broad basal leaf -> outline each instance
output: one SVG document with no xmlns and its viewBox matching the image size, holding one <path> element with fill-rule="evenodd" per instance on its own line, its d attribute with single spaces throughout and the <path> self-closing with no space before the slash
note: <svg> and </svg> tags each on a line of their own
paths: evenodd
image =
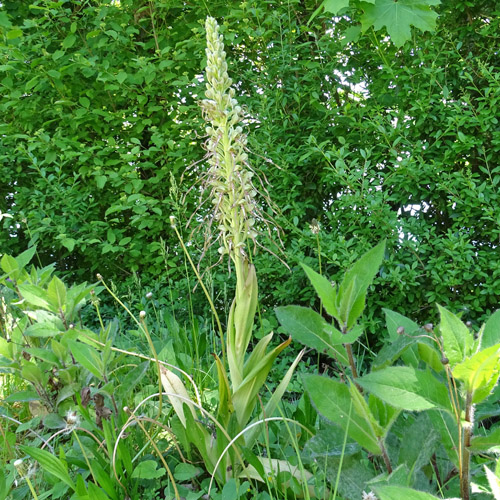
<svg viewBox="0 0 500 500">
<path fill-rule="evenodd" d="M 397 47 L 401 47 L 406 41 L 411 39 L 411 25 L 422 31 L 434 31 L 438 14 L 431 10 L 430 6 L 440 4 L 439 0 L 375 0 L 374 4 L 363 3 L 364 9 L 364 13 L 361 18 L 362 26 L 364 31 L 368 30 L 372 25 L 375 30 L 379 30 L 385 26 L 390 37 L 393 42 Z"/>
</svg>

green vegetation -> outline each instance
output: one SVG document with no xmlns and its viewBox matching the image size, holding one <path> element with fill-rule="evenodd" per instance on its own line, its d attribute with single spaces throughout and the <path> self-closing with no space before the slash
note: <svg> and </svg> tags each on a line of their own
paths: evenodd
<svg viewBox="0 0 500 500">
<path fill-rule="evenodd" d="M 151 0 L 9 1 L 0 2 L 0 176 L 0 251 L 0 499 L 279 499 L 292 498 L 354 500 L 500 499 L 499 420 L 500 331 L 499 202 L 499 7 L 488 1 L 376 0 L 189 2 Z"/>
</svg>

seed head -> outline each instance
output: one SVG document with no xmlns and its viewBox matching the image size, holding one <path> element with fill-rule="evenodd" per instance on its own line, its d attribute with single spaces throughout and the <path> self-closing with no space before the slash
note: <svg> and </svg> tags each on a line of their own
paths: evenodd
<svg viewBox="0 0 500 500">
<path fill-rule="evenodd" d="M 405 332 L 405 328 L 403 326 L 399 326 L 397 329 L 397 334 L 399 335 L 403 335 Z"/>
</svg>

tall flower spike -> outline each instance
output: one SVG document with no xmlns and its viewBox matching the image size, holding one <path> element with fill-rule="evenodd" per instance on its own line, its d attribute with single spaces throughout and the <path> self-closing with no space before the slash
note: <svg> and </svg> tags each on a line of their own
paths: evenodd
<svg viewBox="0 0 500 500">
<path fill-rule="evenodd" d="M 207 45 L 206 87 L 205 98 L 201 103 L 204 117 L 208 124 L 206 130 L 208 137 L 206 144 L 209 167 L 207 182 L 211 189 L 211 196 L 214 209 L 214 217 L 222 244 L 220 253 L 228 253 L 233 261 L 236 254 L 245 255 L 246 240 L 255 238 L 256 234 L 253 228 L 258 211 L 255 201 L 256 190 L 252 183 L 253 173 L 245 167 L 248 157 L 245 151 L 247 140 L 240 124 L 244 113 L 234 97 L 235 93 L 227 71 L 227 65 L 222 36 L 219 32 L 219 26 L 214 18 L 209 17 L 206 21 Z"/>
</svg>

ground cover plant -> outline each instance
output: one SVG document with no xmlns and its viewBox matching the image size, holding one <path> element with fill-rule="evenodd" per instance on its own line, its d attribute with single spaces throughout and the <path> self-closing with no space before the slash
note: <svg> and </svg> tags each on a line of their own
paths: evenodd
<svg viewBox="0 0 500 500">
<path fill-rule="evenodd" d="M 76 204 L 94 228 L 106 228 L 106 241 L 96 241 L 103 255 L 132 249 L 125 261 L 139 271 L 135 258 L 151 243 L 119 232 L 149 220 L 144 203 L 159 217 L 157 228 L 168 228 L 170 240 L 158 239 L 153 246 L 159 252 L 149 273 L 135 274 L 126 293 L 106 261 L 93 281 L 68 285 L 79 273 L 66 256 L 52 252 L 43 240 L 52 232 L 50 217 L 35 209 L 23 222 L 32 242 L 23 253 L 5 252 L 1 256 L 0 363 L 0 498 L 177 498 L 253 499 L 286 498 L 371 499 L 500 498 L 498 379 L 500 372 L 500 311 L 478 309 L 481 326 L 438 304 L 435 315 L 425 307 L 426 322 L 421 321 L 423 311 L 370 310 L 389 296 L 386 289 L 375 302 L 369 298 L 380 290 L 389 269 L 400 258 L 395 250 L 418 238 L 416 230 L 380 238 L 375 206 L 368 221 L 375 229 L 355 250 L 341 234 L 342 261 L 334 275 L 327 270 L 340 259 L 326 235 L 324 220 L 312 220 L 291 253 L 286 234 L 294 225 L 273 199 L 273 180 L 284 168 L 268 160 L 264 140 L 257 151 L 266 154 L 260 164 L 251 137 L 270 131 L 266 116 L 240 104 L 250 93 L 270 97 L 259 87 L 230 79 L 232 58 L 240 51 L 239 65 L 261 61 L 262 49 L 251 59 L 228 14 L 222 27 L 211 17 L 190 27 L 206 47 L 206 66 L 187 86 L 198 90 L 183 93 L 181 79 L 176 82 L 170 127 L 192 147 L 195 142 L 188 132 L 204 130 L 198 122 L 180 119 L 189 98 L 205 120 L 205 156 L 198 162 L 185 155 L 170 173 L 166 203 L 144 198 L 147 181 L 139 175 L 143 158 L 142 141 L 125 139 L 121 158 L 129 165 L 115 175 L 107 167 L 91 172 L 101 190 L 110 182 L 128 182 L 124 196 L 107 206 L 105 217 L 126 212 L 132 203 L 134 215 L 123 227 L 119 216 L 107 227 L 86 216 L 99 205 L 91 191 L 84 191 L 89 203 Z M 53 62 L 65 57 L 81 37 L 90 53 L 103 48 L 101 30 L 127 48 L 152 46 L 158 59 L 168 52 L 161 34 L 161 6 L 123 1 L 74 4 L 34 2 L 28 11 L 7 1 L 0 20 L 6 42 L 16 44 L 19 58 L 30 28 L 58 20 L 70 25 Z M 388 31 L 388 42 L 398 50 L 415 34 L 435 28 L 433 1 L 396 4 L 376 0 L 370 8 L 359 2 L 324 2 L 309 11 L 308 24 L 341 14 L 334 28 L 345 29 L 344 21 L 355 24 L 344 34 L 349 44 Z M 49 167 L 58 161 L 78 161 L 71 150 L 39 164 L 37 146 L 21 144 L 25 138 L 6 136 L 32 161 L 40 196 L 49 185 L 58 191 L 59 200 L 80 198 L 80 171 L 70 182 L 62 163 L 54 176 Z M 358 179 L 367 199 L 386 189 L 370 188 L 372 167 L 383 169 L 373 150 L 360 148 L 364 166 L 350 160 L 347 191 L 336 199 L 341 213 Z M 335 153 L 311 135 L 301 160 L 320 155 L 340 172 L 350 155 L 347 140 L 356 140 L 354 128 Z M 294 266 L 287 283 L 310 282 L 310 291 L 293 288 L 276 301 L 265 287 L 281 275 L 268 261 Z M 114 104 L 118 128 L 104 155 L 117 153 L 135 112 L 126 119 Z M 65 215 L 59 219 L 58 240 L 71 253 L 89 248 L 65 229 Z M 55 81 L 59 105 L 73 107 L 66 92 L 62 69 L 46 73 Z M 133 44 L 134 26 L 106 19 L 117 14 L 123 22 L 131 12 L 143 32 Z M 491 82 L 487 107 L 495 104 L 494 70 L 492 66 L 481 74 Z M 234 16 L 240 29 L 244 24 L 241 11 L 259 17 L 263 12 L 242 4 Z M 17 209 L 1 214 L 11 232 L 19 232 L 21 225 L 11 224 Z M 21 181 L 5 197 L 26 196 L 29 184 Z M 117 82 L 141 85 L 154 77 L 135 81 L 123 70 Z M 90 98 L 79 96 L 81 119 L 91 110 Z M 377 315 L 385 315 L 385 328 L 373 338 Z M 492 157 L 485 153 L 483 157 L 493 187 Z M 471 27 L 484 11 L 467 9 Z M 82 26 L 98 19 L 100 28 L 86 33 Z M 187 16 L 191 9 L 172 5 L 176 16 Z M 487 134 L 494 131 L 495 122 L 484 119 Z M 299 13 L 299 4 L 291 2 L 287 12 Z M 106 95 L 118 99 L 116 82 Z M 234 42 L 224 49 L 222 31 Z M 486 215 L 493 196 L 480 206 Z M 29 89 L 36 89 L 41 76 L 35 76 Z M 163 266 L 162 280 L 150 279 Z M 316 303 L 315 309 L 291 304 Z M 182 44 L 175 44 L 176 55 L 183 54 Z M 56 269 L 63 262 L 68 274 Z M 156 73 L 152 62 L 146 73 Z M 160 116 L 153 108 L 147 116 Z"/>
</svg>

